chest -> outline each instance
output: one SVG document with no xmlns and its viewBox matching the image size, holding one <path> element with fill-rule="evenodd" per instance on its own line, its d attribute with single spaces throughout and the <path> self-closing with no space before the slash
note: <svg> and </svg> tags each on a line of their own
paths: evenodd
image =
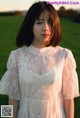
<svg viewBox="0 0 80 118">
<path fill-rule="evenodd" d="M 26 55 L 22 54 L 18 59 L 18 67 L 19 71 L 23 68 L 27 69 L 27 70 L 40 75 L 47 73 L 51 71 L 56 67 L 56 69 L 61 70 L 63 69 L 64 63 L 64 58 L 57 56 L 59 55 L 49 53 L 48 54 L 42 55 L 36 55 L 28 54 Z"/>
</svg>

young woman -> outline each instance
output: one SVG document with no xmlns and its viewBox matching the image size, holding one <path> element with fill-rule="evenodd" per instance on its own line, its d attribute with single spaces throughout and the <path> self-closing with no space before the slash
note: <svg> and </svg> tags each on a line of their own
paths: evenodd
<svg viewBox="0 0 80 118">
<path fill-rule="evenodd" d="M 55 9 L 52 5 L 46 2 L 37 2 L 32 5 L 28 11 L 26 15 L 24 20 L 17 37 L 17 45 L 19 48 L 11 52 L 11 53 L 8 60 L 7 66 L 8 70 L 7 71 L 4 75 L 1 81 L 1 87 L 0 92 L 1 94 L 5 94 L 9 96 L 9 104 L 14 106 L 13 107 L 13 112 L 14 110 L 13 118 L 74 118 L 74 97 L 80 96 L 79 95 L 78 84 L 78 80 L 76 70 L 76 65 L 72 52 L 68 49 L 58 46 L 60 41 L 61 41 L 62 35 L 60 23 L 59 18 Z"/>
</svg>

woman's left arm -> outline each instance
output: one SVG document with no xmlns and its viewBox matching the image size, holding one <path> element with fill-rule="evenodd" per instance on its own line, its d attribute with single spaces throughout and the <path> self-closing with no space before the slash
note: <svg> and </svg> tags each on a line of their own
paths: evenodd
<svg viewBox="0 0 80 118">
<path fill-rule="evenodd" d="M 74 99 L 65 99 L 64 102 L 64 107 L 66 118 L 74 118 Z"/>
</svg>

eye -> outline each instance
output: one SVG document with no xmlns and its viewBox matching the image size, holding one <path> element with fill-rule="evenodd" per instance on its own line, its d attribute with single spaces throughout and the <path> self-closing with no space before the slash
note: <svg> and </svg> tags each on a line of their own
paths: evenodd
<svg viewBox="0 0 80 118">
<path fill-rule="evenodd" d="M 43 21 L 37 21 L 34 23 L 39 24 L 43 24 Z"/>
</svg>

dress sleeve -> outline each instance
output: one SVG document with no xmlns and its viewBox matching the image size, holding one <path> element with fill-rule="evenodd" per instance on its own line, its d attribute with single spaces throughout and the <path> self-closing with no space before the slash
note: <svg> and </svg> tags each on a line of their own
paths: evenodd
<svg viewBox="0 0 80 118">
<path fill-rule="evenodd" d="M 67 56 L 66 59 L 64 66 L 63 73 L 62 77 L 63 76 L 62 88 L 63 94 L 63 99 L 71 99 L 79 96 L 79 90 L 78 81 L 78 77 L 76 71 L 76 64 L 75 60 L 71 51 L 69 51 Z"/>
<path fill-rule="evenodd" d="M 12 51 L 8 59 L 7 66 L 7 70 L 3 76 L 0 82 L 0 94 L 8 95 L 9 97 L 16 100 L 20 100 L 20 91 L 19 82 L 18 71 L 16 62 L 14 56 L 13 51 Z"/>
</svg>

